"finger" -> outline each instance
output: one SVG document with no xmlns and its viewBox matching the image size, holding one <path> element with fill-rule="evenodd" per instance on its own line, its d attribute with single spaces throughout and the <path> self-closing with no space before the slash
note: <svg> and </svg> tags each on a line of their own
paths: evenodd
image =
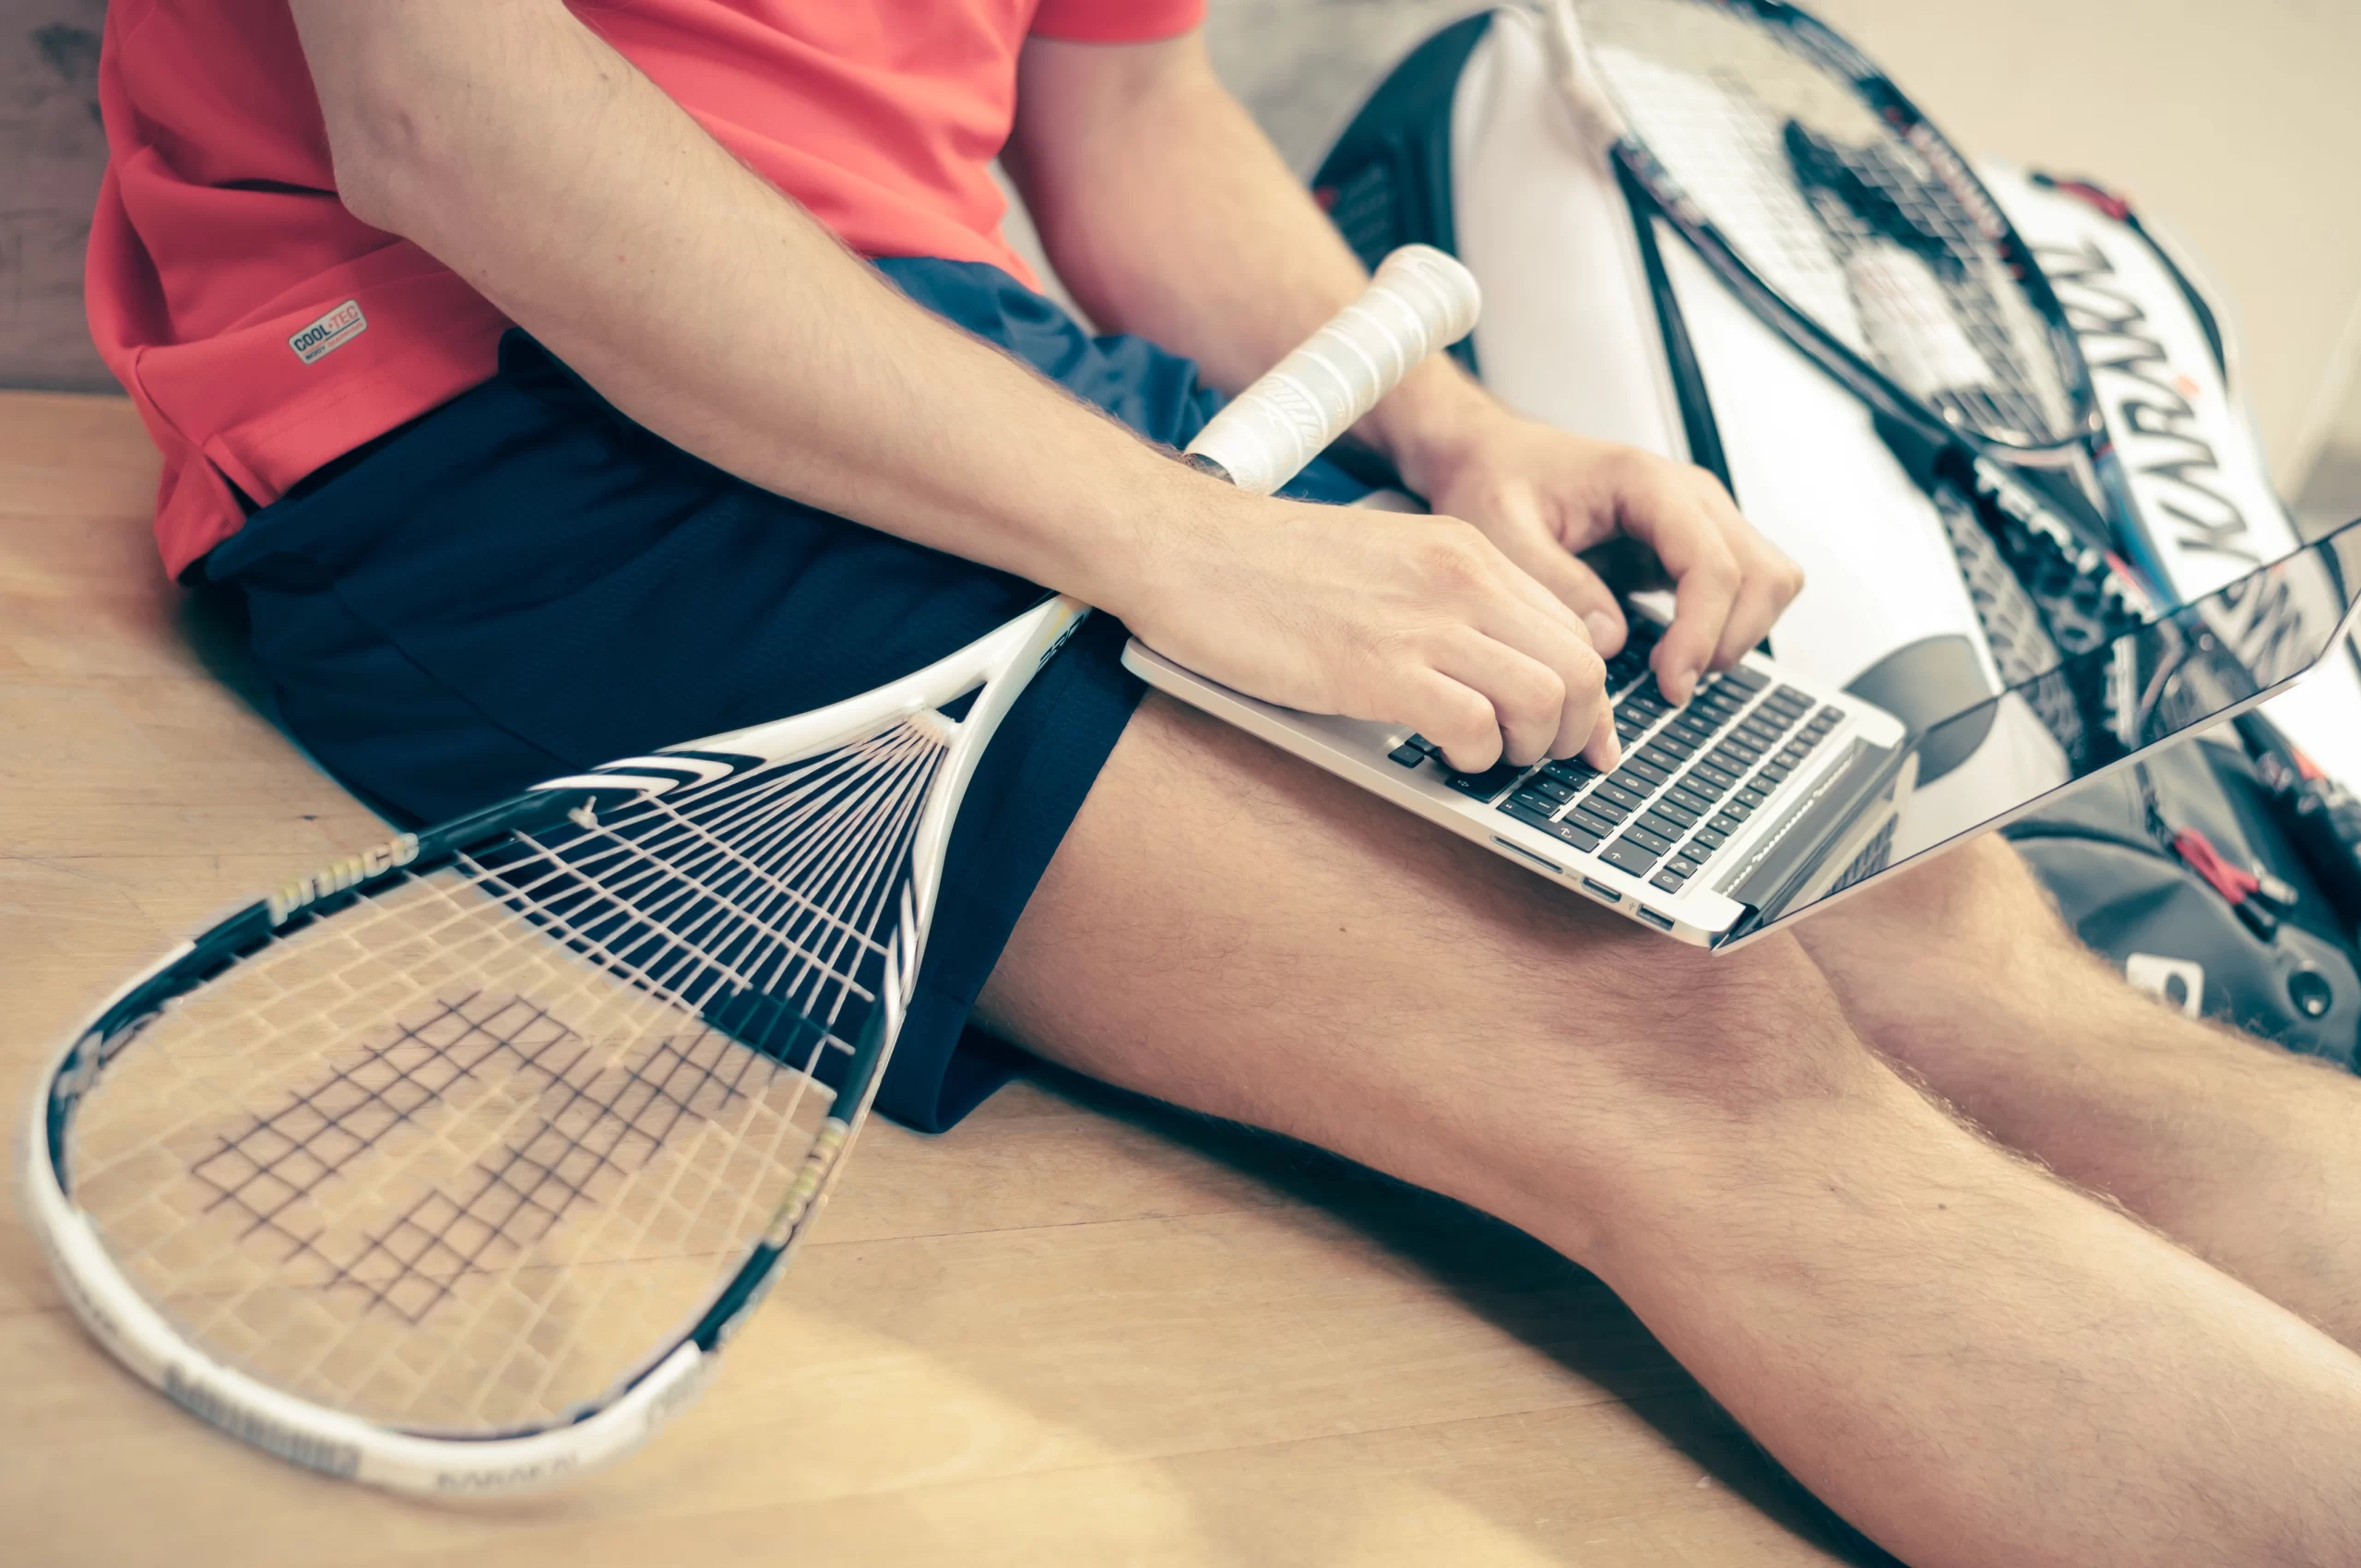
<svg viewBox="0 0 2361 1568">
<path fill-rule="evenodd" d="M 1800 573 L 1780 557 L 1777 561 L 1742 565 L 1742 582 L 1712 662 L 1715 668 L 1731 668 L 1762 641 L 1800 585 Z"/>
<path fill-rule="evenodd" d="M 1568 552 L 1544 529 L 1536 529 L 1530 536 L 1521 529 L 1501 546 L 1509 559 L 1578 615 L 1594 647 L 1606 658 L 1621 650 L 1629 631 L 1614 589 L 1589 565 Z"/>
<path fill-rule="evenodd" d="M 1698 678 L 1718 652 L 1726 624 L 1742 581 L 1736 555 L 1698 491 L 1684 477 L 1687 470 L 1661 461 L 1645 462 L 1619 489 L 1621 522 L 1626 532 L 1648 544 L 1674 583 L 1675 617 L 1651 659 L 1660 687 L 1673 703 L 1685 703 L 1693 694 Z"/>
<path fill-rule="evenodd" d="M 1688 470 L 1702 504 L 1719 528 L 1738 565 L 1741 583 L 1712 661 L 1714 667 L 1730 668 L 1762 639 L 1801 589 L 1804 576 L 1797 565 L 1749 522 L 1716 479 L 1703 469 Z"/>
<path fill-rule="evenodd" d="M 1569 757 L 1591 744 L 1601 711 L 1608 711 L 1604 659 L 1580 628 L 1563 628 L 1556 621 L 1528 617 L 1521 606 L 1508 605 L 1477 625 L 1478 630 L 1547 665 L 1563 687 L 1557 729 L 1547 748 L 1552 757 Z"/>
<path fill-rule="evenodd" d="M 1614 710 L 1610 704 L 1601 701 L 1597 706 L 1597 718 L 1581 754 L 1590 765 L 1603 772 L 1612 772 L 1619 767 L 1621 760 L 1620 742 L 1616 730 Z"/>
<path fill-rule="evenodd" d="M 1490 703 L 1501 740 L 1501 760 L 1525 766 L 1539 760 L 1555 740 L 1563 702 L 1563 683 L 1543 663 L 1465 626 L 1450 630 L 1434 651 L 1433 665 L 1437 671 L 1474 689 Z"/>
<path fill-rule="evenodd" d="M 1593 568 L 1566 549 L 1543 520 L 1528 497 L 1520 497 L 1499 507 L 1504 517 L 1488 534 L 1509 560 L 1521 568 L 1557 601 L 1576 612 L 1595 647 L 1608 658 L 1620 650 L 1629 633 L 1615 592 Z"/>
<path fill-rule="evenodd" d="M 1691 547 L 1683 564 L 1666 564 L 1675 577 L 1675 617 L 1650 659 L 1660 688 L 1675 706 L 1689 702 L 1703 672 L 1716 656 L 1742 580 L 1735 557 L 1717 534 Z"/>
<path fill-rule="evenodd" d="M 1502 735 L 1491 701 L 1475 688 L 1422 665 L 1402 680 L 1398 694 L 1403 707 L 1391 721 L 1406 725 L 1441 748 L 1450 766 L 1462 773 L 1482 773 L 1502 759 Z"/>
<path fill-rule="evenodd" d="M 1492 698 L 1509 759 L 1525 765 L 1548 756 L 1571 756 L 1590 743 L 1604 702 L 1604 663 L 1578 629 L 1565 627 L 1512 601 L 1495 605 L 1465 628 L 1455 628 L 1438 648 L 1437 668 Z"/>
<path fill-rule="evenodd" d="M 1430 536 L 1423 571 L 1466 635 L 1450 638 L 1449 652 L 1463 667 L 1446 671 L 1493 697 L 1510 759 L 1527 764 L 1542 755 L 1570 756 L 1584 743 L 1594 725 L 1589 707 L 1603 681 L 1603 664 L 1574 611 L 1542 586 L 1480 531 L 1457 519 L 1442 519 L 1447 526 Z M 1557 683 L 1556 690 L 1546 690 L 1526 672 L 1513 672 L 1490 651 L 1478 653 L 1468 638 L 1489 639 L 1537 664 Z"/>
</svg>

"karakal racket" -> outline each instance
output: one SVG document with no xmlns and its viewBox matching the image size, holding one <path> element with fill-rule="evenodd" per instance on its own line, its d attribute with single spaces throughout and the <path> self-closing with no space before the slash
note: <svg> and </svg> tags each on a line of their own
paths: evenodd
<svg viewBox="0 0 2361 1568">
<path fill-rule="evenodd" d="M 311 1468 L 409 1492 L 486 1492 L 539 1483 L 626 1453 L 691 1398 L 812 1224 L 876 1090 L 923 956 L 945 846 L 974 766 L 1020 691 L 1090 611 L 1058 597 L 927 669 L 836 706 L 551 781 L 470 816 L 351 857 L 228 916 L 128 982 L 65 1046 L 34 1099 L 24 1174 L 30 1221 L 76 1313 L 110 1352 L 186 1409 L 251 1444 Z M 1441 252 L 1412 246 L 1387 258 L 1368 292 L 1212 421 L 1189 450 L 1244 488 L 1268 493 L 1356 421 L 1411 366 L 1474 325 L 1475 280 Z"/>
<path fill-rule="evenodd" d="M 2046 600 L 2067 652 L 2078 652 L 2134 623 L 2165 579 L 2121 483 L 2088 370 L 2064 312 L 2034 256 L 1962 155 L 1860 51 L 1796 6 L 1771 0 L 1542 0 L 1558 85 L 1573 108 L 1609 132 L 1619 181 L 1644 215 L 1666 220 L 1754 314 L 1867 404 L 1923 485 L 1940 479 L 1976 497 L 2021 576 L 2081 580 Z"/>
</svg>

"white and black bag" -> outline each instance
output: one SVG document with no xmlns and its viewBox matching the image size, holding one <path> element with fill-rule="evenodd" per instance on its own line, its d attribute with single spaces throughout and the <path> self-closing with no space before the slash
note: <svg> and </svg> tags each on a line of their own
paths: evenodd
<svg viewBox="0 0 2361 1568">
<path fill-rule="evenodd" d="M 1364 259 L 1415 241 L 1456 253 L 1484 284 L 1488 305 L 1477 334 L 1453 350 L 1506 402 L 1550 423 L 1699 462 L 1728 483 L 1751 520 L 1805 566 L 1809 585 L 1773 636 L 1780 659 L 1925 723 L 1945 717 L 2056 664 L 2055 620 L 2073 600 L 1995 543 L 2005 519 L 1956 515 L 1928 497 L 1909 444 L 1749 313 L 1673 232 L 1623 191 L 1605 144 L 1562 108 L 1535 18 L 1511 7 L 1455 21 L 1416 48 L 1378 87 L 1319 168 L 1314 191 Z M 2351 1065 L 2361 1024 L 2361 810 L 2331 780 L 2361 777 L 2361 662 L 2346 659 L 2270 705 L 2270 719 L 2222 729 L 2089 787 L 2010 831 L 2087 942 L 2173 1004 Z M 2081 340 L 2128 485 L 2179 594 L 2205 593 L 2303 542 L 2267 476 L 2244 411 L 2230 322 L 2184 252 L 2097 185 L 1990 164 L 1978 173 L 2042 263 Z M 1970 737 L 1929 770 L 1989 766 L 2005 751 Z"/>
</svg>

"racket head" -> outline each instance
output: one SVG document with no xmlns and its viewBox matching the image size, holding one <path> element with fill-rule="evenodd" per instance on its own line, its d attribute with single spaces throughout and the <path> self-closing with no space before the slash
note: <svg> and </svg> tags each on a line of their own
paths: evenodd
<svg viewBox="0 0 2361 1568">
<path fill-rule="evenodd" d="M 2059 304 L 2031 253 L 1967 162 L 1904 93 L 1844 39 L 1797 7 L 1770 0 L 1549 0 L 1561 77 L 1579 106 L 1601 119 L 1616 137 L 1616 158 L 1656 209 L 1763 316 L 1882 411 L 2014 461 L 2076 466 L 2104 433 L 2089 373 Z"/>
<path fill-rule="evenodd" d="M 696 1391 L 707 1363 L 806 1234 L 881 1080 L 923 953 L 922 885 L 957 801 L 940 786 L 985 742 L 1006 700 L 983 692 L 955 724 L 902 684 L 855 704 L 558 781 L 429 834 L 406 835 L 231 913 L 120 991 L 65 1044 L 32 1107 L 23 1172 L 29 1215 L 78 1315 L 117 1357 L 193 1412 L 281 1458 L 401 1490 L 452 1493 L 533 1485 L 629 1450 Z M 1086 612 L 1054 600 L 963 654 L 967 680 L 936 680 L 939 705 L 1050 646 Z"/>
<path fill-rule="evenodd" d="M 565 778 L 431 833 L 404 837 L 230 914 L 124 988 L 65 1044 L 32 1104 L 23 1171 L 28 1215 L 77 1315 L 120 1360 L 197 1416 L 283 1459 L 397 1490 L 449 1494 L 531 1486 L 625 1453 L 696 1393 L 730 1334 L 767 1290 L 820 1208 L 879 1086 L 919 971 L 951 828 L 973 767 L 1027 682 L 1091 612 L 1056 597 L 923 671 L 833 707 Z M 1324 446 L 1432 347 L 1467 330 L 1474 284 L 1445 257 L 1406 262 L 1429 286 L 1405 290 L 1403 267 L 1306 345 L 1336 360 L 1310 381 L 1302 350 L 1231 405 L 1232 456 Z"/>
</svg>

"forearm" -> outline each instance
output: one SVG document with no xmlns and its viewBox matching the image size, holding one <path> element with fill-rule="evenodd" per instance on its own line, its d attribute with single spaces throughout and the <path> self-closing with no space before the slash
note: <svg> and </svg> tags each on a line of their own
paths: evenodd
<svg viewBox="0 0 2361 1568">
<path fill-rule="evenodd" d="M 1137 333 L 1196 358 L 1209 382 L 1234 393 L 1353 297 L 1366 282 L 1366 271 L 1240 105 L 1217 82 L 1194 35 L 1154 44 L 1109 47 L 1033 40 L 1021 60 L 1018 127 L 1005 157 L 1063 282 L 1102 327 Z M 1426 446 L 1449 440 L 1467 422 L 1498 410 L 1454 364 L 1440 357 L 1417 370 L 1354 434 L 1414 470 Z"/>
<path fill-rule="evenodd" d="M 954 329 L 902 298 L 800 208 L 738 163 L 661 91 L 552 0 L 421 0 L 380 8 L 321 0 L 295 8 L 326 113 L 342 195 L 360 216 L 421 244 L 542 340 L 625 412 L 669 440 L 753 482 L 849 517 L 1119 608 L 1129 533 L 1148 540 L 1180 514 L 1232 505 L 1225 489 L 1178 465 L 994 349 Z"/>
</svg>

